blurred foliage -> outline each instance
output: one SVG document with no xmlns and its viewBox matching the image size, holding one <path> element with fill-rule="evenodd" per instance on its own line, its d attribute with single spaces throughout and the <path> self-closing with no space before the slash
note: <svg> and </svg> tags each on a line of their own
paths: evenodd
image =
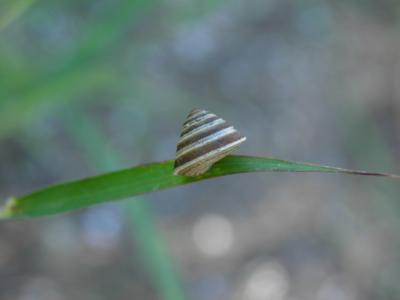
<svg viewBox="0 0 400 300">
<path fill-rule="evenodd" d="M 32 74 L 35 78 L 27 78 L 27 82 L 22 82 L 18 87 L 14 86 L 15 82 L 11 82 L 11 92 L 6 85 L 0 95 L 3 100 L 0 112 L 0 135 L 4 135 L 34 119 L 39 118 L 38 114 L 44 110 L 49 110 L 52 106 L 61 104 L 72 99 L 76 99 L 83 94 L 83 91 L 92 91 L 97 88 L 111 83 L 113 70 L 108 68 L 103 71 L 93 63 L 98 61 L 101 55 L 122 37 L 128 29 L 128 24 L 132 24 L 136 17 L 142 10 L 151 5 L 151 1 L 121 1 L 103 16 L 96 18 L 91 24 L 89 23 L 77 39 L 81 41 L 76 43 L 75 47 L 67 53 L 65 57 L 56 62 L 46 62 L 45 69 L 38 74 Z"/>
</svg>

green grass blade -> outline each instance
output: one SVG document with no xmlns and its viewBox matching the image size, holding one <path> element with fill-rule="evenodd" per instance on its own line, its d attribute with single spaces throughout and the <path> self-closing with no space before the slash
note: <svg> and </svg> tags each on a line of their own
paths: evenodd
<svg viewBox="0 0 400 300">
<path fill-rule="evenodd" d="M 142 165 L 135 167 L 63 184 L 53 186 L 19 197 L 11 199 L 0 214 L 4 219 L 19 216 L 27 216 L 36 217 L 65 212 L 99 203 L 116 200 L 182 185 L 210 178 L 240 173 L 268 171 L 339 173 L 358 175 L 383 176 L 400 179 L 399 175 L 350 170 L 326 166 L 281 160 L 267 157 L 229 156 L 214 165 L 210 171 L 198 177 L 173 176 L 173 161 L 167 161 Z"/>
</svg>

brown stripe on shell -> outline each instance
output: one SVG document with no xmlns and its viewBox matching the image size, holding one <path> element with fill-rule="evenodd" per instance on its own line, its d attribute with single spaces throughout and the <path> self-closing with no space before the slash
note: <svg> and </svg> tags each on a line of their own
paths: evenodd
<svg viewBox="0 0 400 300">
<path fill-rule="evenodd" d="M 195 124 L 204 122 L 208 119 L 215 116 L 214 114 L 206 112 L 200 112 L 199 114 L 195 114 L 195 115 L 189 118 L 185 121 L 183 125 L 183 129 L 190 127 Z"/>
<path fill-rule="evenodd" d="M 200 131 L 199 133 L 194 135 L 189 138 L 185 139 L 185 140 L 178 143 L 177 147 L 177 151 L 178 151 L 187 146 L 191 144 L 192 144 L 198 140 L 206 137 L 210 135 L 218 132 L 224 129 L 231 127 L 231 125 L 227 123 L 223 123 L 216 126 L 208 128 L 204 131 Z"/>
<path fill-rule="evenodd" d="M 207 153 L 218 149 L 225 145 L 230 144 L 236 141 L 243 139 L 243 136 L 237 132 L 234 132 L 230 134 L 225 136 L 220 139 L 213 142 L 205 145 L 199 148 L 197 148 L 180 156 L 176 158 L 175 163 L 175 168 L 180 166 Z"/>
<path fill-rule="evenodd" d="M 204 145 L 209 144 L 222 139 L 224 137 L 237 131 L 231 126 L 229 127 L 221 130 L 204 138 L 200 139 L 189 145 L 176 152 L 176 157 L 178 157 L 197 148 L 203 147 Z"/>
<path fill-rule="evenodd" d="M 189 161 L 185 164 L 178 166 L 174 171 L 174 175 L 193 176 L 197 176 L 202 174 L 208 170 L 213 164 L 228 155 L 243 142 L 247 139 L 244 137 L 240 140 L 236 141 L 229 145 L 226 145 L 213 151 L 207 153 L 202 156 Z"/>
<path fill-rule="evenodd" d="M 200 175 L 207 171 L 214 163 L 228 155 L 246 139 L 224 120 L 204 110 L 196 109 L 191 111 L 184 122 L 181 134 L 181 138 L 177 146 L 177 152 L 174 167 L 174 175 L 193 176 Z"/>
<path fill-rule="evenodd" d="M 187 119 L 191 118 L 192 116 L 197 114 L 200 113 L 209 113 L 206 110 L 202 109 L 194 109 L 190 111 L 187 117 Z"/>
<path fill-rule="evenodd" d="M 204 120 L 202 118 L 201 122 L 200 120 L 192 125 L 187 127 L 188 128 L 183 128 L 181 135 L 182 136 L 195 129 L 199 127 L 214 121 L 220 118 L 216 116 L 212 116 Z M 207 114 L 203 116 L 203 118 L 209 115 L 210 114 Z"/>
<path fill-rule="evenodd" d="M 185 125 L 194 120 L 200 118 L 202 118 L 204 115 L 209 114 L 207 111 L 201 110 L 196 110 L 189 114 L 183 125 L 185 126 Z"/>
<path fill-rule="evenodd" d="M 186 133 L 180 137 L 180 142 L 182 142 L 191 137 L 202 132 L 218 125 L 226 123 L 223 119 L 219 118 L 215 120 L 214 120 L 196 128 Z"/>
</svg>

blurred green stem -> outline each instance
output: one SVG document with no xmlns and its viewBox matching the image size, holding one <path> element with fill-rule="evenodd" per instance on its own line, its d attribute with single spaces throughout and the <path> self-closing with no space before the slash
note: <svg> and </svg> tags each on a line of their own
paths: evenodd
<svg viewBox="0 0 400 300">
<path fill-rule="evenodd" d="M 35 75 L 35 79 L 30 81 L 27 86 L 23 85 L 17 89 L 13 87 L 10 92 L 6 86 L 0 92 L 0 138 L 9 134 L 14 130 L 34 120 L 38 119 L 40 112 L 50 110 L 66 99 L 70 99 L 69 95 L 79 93 L 83 90 L 93 90 L 93 85 L 108 76 L 93 74 L 96 66 L 103 65 L 107 58 L 107 52 L 122 40 L 126 33 L 132 28 L 132 24 L 145 15 L 146 11 L 158 2 L 154 0 L 118 0 L 106 14 L 95 19 L 85 27 L 76 47 L 62 59 L 58 61 L 50 61 Z M 4 4 L 0 1 L 0 30 L 2 21 L 8 23 L 12 16 L 17 16 L 16 11 L 22 11 L 23 4 L 27 5 L 33 0 L 7 0 Z M 114 73 L 115 69 L 111 68 L 110 72 Z"/>
<path fill-rule="evenodd" d="M 183 290 L 178 275 L 175 270 L 170 256 L 161 236 L 156 227 L 152 212 L 150 206 L 142 198 L 136 197 L 126 201 L 124 210 L 129 221 L 131 231 L 138 247 L 150 276 L 162 299 L 169 300 L 181 300 L 185 299 Z M 101 172 L 113 170 L 123 165 L 105 137 L 91 119 L 79 109 L 74 109 L 65 113 L 65 124 L 71 135 L 82 148 L 86 157 L 87 161 L 94 170 Z"/>
<path fill-rule="evenodd" d="M 20 16 L 25 10 L 29 8 L 34 1 L 35 0 L 1 0 L 0 3 L 0 31 Z"/>
</svg>

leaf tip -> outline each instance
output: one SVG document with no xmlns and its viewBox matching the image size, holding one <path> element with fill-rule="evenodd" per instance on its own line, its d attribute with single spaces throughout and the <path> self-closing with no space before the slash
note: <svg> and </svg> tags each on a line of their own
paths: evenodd
<svg viewBox="0 0 400 300">
<path fill-rule="evenodd" d="M 10 197 L 12 198 L 9 198 L 3 208 L 1 208 L 0 213 L 0 220 L 7 219 L 11 218 L 15 213 L 16 206 L 17 204 L 17 199 L 14 197 Z"/>
</svg>

